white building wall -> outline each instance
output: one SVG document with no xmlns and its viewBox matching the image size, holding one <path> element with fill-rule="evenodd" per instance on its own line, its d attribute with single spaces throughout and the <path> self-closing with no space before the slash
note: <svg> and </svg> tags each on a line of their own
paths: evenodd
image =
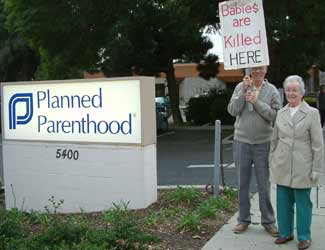
<svg viewBox="0 0 325 250">
<path fill-rule="evenodd" d="M 179 88 L 180 106 L 186 106 L 190 98 L 193 97 L 200 95 L 200 94 L 209 92 L 209 90 L 214 89 L 219 89 L 221 90 L 226 88 L 226 86 L 224 82 L 217 78 L 212 78 L 208 81 L 200 77 L 187 77 L 180 83 Z"/>
</svg>

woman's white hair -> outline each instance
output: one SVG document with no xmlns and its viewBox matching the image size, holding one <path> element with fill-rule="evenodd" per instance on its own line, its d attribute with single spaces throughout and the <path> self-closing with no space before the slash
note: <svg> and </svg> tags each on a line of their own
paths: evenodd
<svg viewBox="0 0 325 250">
<path fill-rule="evenodd" d="M 296 75 L 290 75 L 292 76 L 288 76 L 284 81 L 283 86 L 285 90 L 287 85 L 287 84 L 291 82 L 298 82 L 299 84 L 299 89 L 300 91 L 304 96 L 305 92 L 305 85 L 303 80 L 300 76 Z"/>
</svg>

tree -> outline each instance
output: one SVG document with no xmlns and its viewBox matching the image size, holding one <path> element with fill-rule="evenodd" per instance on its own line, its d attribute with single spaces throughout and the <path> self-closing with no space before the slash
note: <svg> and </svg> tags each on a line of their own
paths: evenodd
<svg viewBox="0 0 325 250">
<path fill-rule="evenodd" d="M 46 51 L 49 61 L 59 57 L 69 68 L 73 67 L 94 70 L 101 70 L 109 76 L 122 75 L 130 75 L 132 66 L 141 69 L 142 74 L 151 75 L 156 75 L 161 72 L 166 73 L 174 121 L 178 123 L 182 122 L 178 105 L 178 94 L 173 65 L 175 59 L 189 59 L 198 62 L 212 45 L 206 38 L 202 38 L 203 27 L 208 24 L 216 24 L 216 15 L 217 1 L 200 0 L 184 0 L 180 1 L 170 0 L 152 0 L 118 1 L 100 0 L 96 1 L 78 0 L 56 2 L 41 0 L 34 2 L 22 0 L 5 0 L 8 17 L 8 24 L 12 31 L 20 33 L 35 47 Z"/>
<path fill-rule="evenodd" d="M 10 33 L 5 27 L 6 18 L 6 14 L 4 11 L 4 4 L 2 0 L 0 0 L 0 82 L 15 81 L 24 81 L 31 80 L 36 70 L 39 60 L 37 53 L 33 50 L 19 34 L 15 33 Z"/>
<path fill-rule="evenodd" d="M 286 76 L 293 74 L 298 74 L 304 76 L 309 68 L 314 64 L 321 65 L 325 65 L 322 59 L 323 51 L 323 44 L 325 40 L 325 2 L 320 0 L 309 1 L 297 0 L 274 0 L 272 1 L 264 1 L 264 7 L 270 59 L 269 77 L 276 85 L 280 86 Z"/>
<path fill-rule="evenodd" d="M 78 79 L 83 77 L 83 73 L 79 66 L 71 65 L 69 64 L 70 59 L 62 56 L 63 55 L 55 55 L 51 57 L 48 55 L 47 51 L 41 48 L 39 49 L 40 59 L 40 64 L 38 67 L 36 73 L 35 71 L 34 79 L 37 80 L 68 79 Z"/>
<path fill-rule="evenodd" d="M 210 55 L 205 56 L 204 61 L 201 61 L 199 65 L 198 64 L 197 69 L 199 72 L 199 76 L 204 79 L 208 81 L 211 77 L 212 78 L 216 77 L 219 71 L 219 60 L 218 56 L 209 54 Z"/>
<path fill-rule="evenodd" d="M 202 36 L 204 26 L 212 21 L 214 16 L 214 22 L 216 22 L 216 15 L 206 11 L 214 8 L 203 8 L 204 11 L 196 11 L 204 6 L 211 7 L 211 1 L 180 1 L 164 0 L 160 1 L 146 0 L 136 2 L 138 3 L 129 10 L 129 14 L 120 17 L 111 32 L 103 53 L 104 60 L 101 67 L 107 75 L 121 74 L 128 75 L 132 67 L 138 68 L 142 74 L 152 75 L 156 75 L 163 71 L 166 75 L 173 117 L 175 123 L 181 123 L 182 121 L 179 109 L 179 104 L 178 87 L 176 83 L 174 68 L 174 60 L 187 60 L 199 62 L 203 58 L 207 51 L 212 45 L 210 41 Z"/>
<path fill-rule="evenodd" d="M 42 57 L 42 66 L 38 74 L 43 79 L 50 77 L 53 79 L 73 78 L 80 75 L 80 70 L 93 67 L 99 60 L 99 52 L 102 47 L 104 39 L 107 35 L 106 31 L 110 29 L 110 24 L 114 22 L 123 6 L 126 6 L 126 0 L 114 1 L 108 1 L 102 0 L 95 1 L 81 0 L 61 1 L 59 2 L 42 0 L 36 1 L 14 0 L 5 0 L 5 6 L 8 13 L 7 25 L 11 31 L 19 34 L 24 37 L 33 48 L 39 51 Z"/>
<path fill-rule="evenodd" d="M 166 72 L 169 91 L 175 122 L 181 122 L 178 106 L 177 88 L 173 65 L 174 61 L 199 62 L 203 57 L 212 44 L 206 38 L 202 38 L 203 27 L 210 24 L 214 29 L 218 27 L 218 4 L 222 0 L 136 0 L 132 1 L 122 0 L 118 1 L 104 0 L 90 1 L 86 0 L 54 1 L 40 0 L 36 1 L 16 0 L 5 0 L 5 5 L 8 15 L 6 22 L 11 34 L 15 34 L 19 37 L 19 41 L 25 41 L 41 54 L 42 65 L 38 71 L 37 77 L 44 78 L 49 75 L 52 79 L 80 76 L 80 70 L 102 70 L 109 76 L 130 75 L 132 67 L 139 69 L 140 74 L 151 75 L 156 75 L 161 72 Z M 303 75 L 312 64 L 319 64 L 321 68 L 325 66 L 323 53 L 325 37 L 324 27 L 325 23 L 325 3 L 321 0 L 308 1 L 298 0 L 264 1 L 264 7 L 271 65 L 268 76 L 272 82 L 279 86 L 288 74 L 299 74 Z M 6 52 L 14 43 L 12 41 L 5 43 L 1 33 L 1 49 L 6 48 Z M 0 24 L 5 23 L 2 17 Z M 4 58 L 2 50 L 0 57 Z M 1 25 L 0 32 L 4 30 Z"/>
</svg>

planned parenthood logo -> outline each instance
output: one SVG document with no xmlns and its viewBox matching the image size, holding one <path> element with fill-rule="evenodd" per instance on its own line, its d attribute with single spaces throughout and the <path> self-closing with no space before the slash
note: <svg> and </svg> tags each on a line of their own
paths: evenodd
<svg viewBox="0 0 325 250">
<path fill-rule="evenodd" d="M 33 94 L 31 93 L 17 93 L 12 96 L 9 101 L 9 129 L 16 129 L 16 125 L 22 125 L 26 124 L 30 122 L 33 116 Z M 25 113 L 23 114 L 17 114 L 16 108 L 18 103 L 22 103 L 25 104 Z"/>
</svg>

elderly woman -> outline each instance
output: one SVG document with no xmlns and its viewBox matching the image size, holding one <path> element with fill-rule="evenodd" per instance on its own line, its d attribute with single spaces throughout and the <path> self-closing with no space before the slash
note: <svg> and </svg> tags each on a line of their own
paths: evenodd
<svg viewBox="0 0 325 250">
<path fill-rule="evenodd" d="M 270 168 L 270 176 L 271 182 L 277 184 L 277 215 L 280 237 L 275 240 L 275 244 L 283 244 L 294 239 L 293 232 L 294 226 L 294 204 L 296 204 L 296 224 L 299 250 L 306 249 L 311 245 L 311 235 L 312 203 L 310 197 L 311 188 L 317 185 L 319 177 L 321 173 L 324 156 L 323 136 L 320 124 L 320 119 L 318 110 L 309 106 L 303 99 L 304 93 L 304 83 L 301 77 L 294 75 L 286 78 L 284 82 L 285 93 L 288 104 L 278 112 L 273 133 L 269 158 Z"/>
</svg>

